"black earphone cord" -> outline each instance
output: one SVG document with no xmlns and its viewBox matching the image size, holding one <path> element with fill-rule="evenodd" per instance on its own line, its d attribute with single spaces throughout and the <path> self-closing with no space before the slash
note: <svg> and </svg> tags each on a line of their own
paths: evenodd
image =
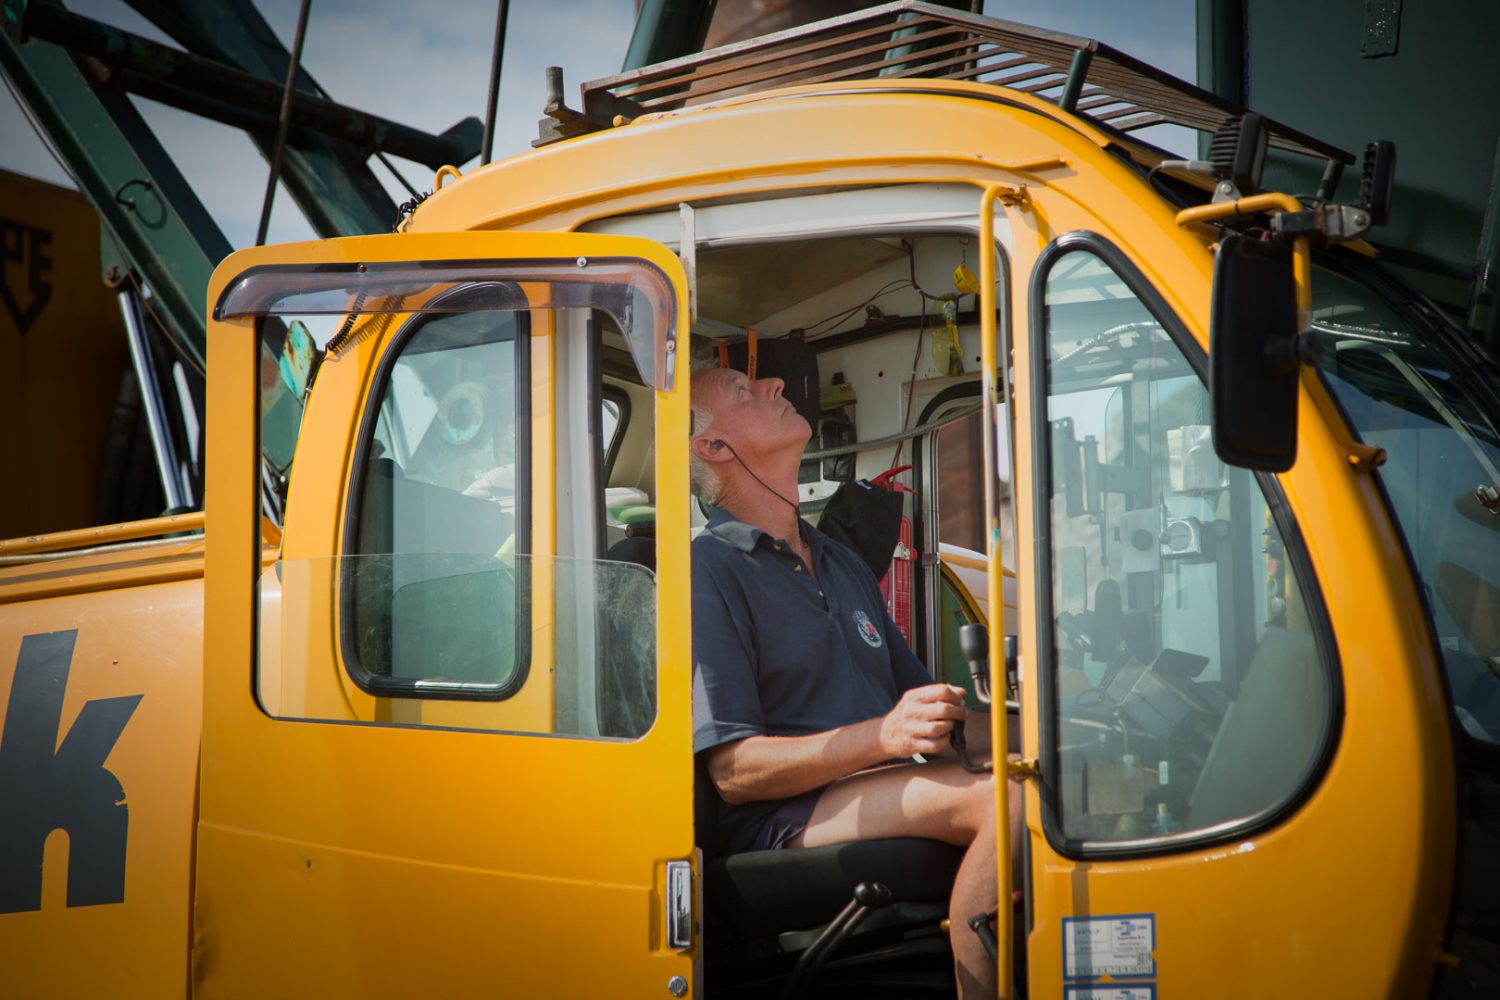
<svg viewBox="0 0 1500 1000">
<path fill-rule="evenodd" d="M 720 446 L 728 448 L 734 458 L 759 485 L 792 508 L 794 512 L 800 515 L 800 506 L 795 502 L 788 499 L 763 481 L 742 459 L 732 445 L 722 439 L 716 439 L 710 443 L 716 446 Z"/>
</svg>

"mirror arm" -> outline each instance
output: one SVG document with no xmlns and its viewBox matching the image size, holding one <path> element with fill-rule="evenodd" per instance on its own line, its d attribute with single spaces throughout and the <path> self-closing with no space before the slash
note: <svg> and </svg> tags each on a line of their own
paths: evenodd
<svg viewBox="0 0 1500 1000">
<path fill-rule="evenodd" d="M 1180 227 L 1217 222 L 1223 219 L 1258 213 L 1297 213 L 1302 211 L 1302 204 L 1291 196 L 1281 193 L 1264 193 L 1226 201 L 1191 207 L 1178 212 L 1175 220 Z M 1311 269 L 1309 240 L 1305 233 L 1293 236 L 1291 243 L 1293 249 L 1299 328 L 1304 330 L 1308 328 L 1311 302 Z"/>
<path fill-rule="evenodd" d="M 1291 236 L 1299 329 L 1303 332 L 1297 343 L 1297 361 L 1301 366 L 1301 384 L 1321 416 L 1352 471 L 1364 472 L 1382 465 L 1386 457 L 1384 449 L 1359 442 L 1354 438 L 1330 393 L 1310 364 L 1316 360 L 1320 344 L 1309 341 L 1311 310 L 1311 261 L 1309 237 L 1305 232 Z M 1191 207 L 1180 211 L 1176 217 L 1177 225 L 1184 227 L 1195 224 L 1210 224 L 1221 220 L 1250 214 L 1269 213 L 1276 215 L 1304 211 L 1301 203 L 1291 196 L 1280 193 L 1264 193 L 1227 201 Z M 1291 359 L 1277 359 L 1278 363 L 1286 363 Z"/>
</svg>

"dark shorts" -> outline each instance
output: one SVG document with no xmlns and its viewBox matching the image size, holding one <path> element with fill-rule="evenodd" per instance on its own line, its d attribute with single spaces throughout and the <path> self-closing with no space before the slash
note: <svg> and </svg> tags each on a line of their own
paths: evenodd
<svg viewBox="0 0 1500 1000">
<path fill-rule="evenodd" d="M 730 853 L 738 853 L 742 851 L 773 850 L 785 847 L 787 842 L 805 830 L 819 798 L 829 786 L 825 785 L 781 802 L 760 821 L 740 831 L 740 846 L 732 846 Z M 917 766 L 907 757 L 876 764 L 874 769 L 894 766 Z"/>
<path fill-rule="evenodd" d="M 785 847 L 787 842 L 805 830 L 816 804 L 824 789 L 818 788 L 781 802 L 775 811 L 759 826 L 749 850 L 773 850 Z"/>
</svg>

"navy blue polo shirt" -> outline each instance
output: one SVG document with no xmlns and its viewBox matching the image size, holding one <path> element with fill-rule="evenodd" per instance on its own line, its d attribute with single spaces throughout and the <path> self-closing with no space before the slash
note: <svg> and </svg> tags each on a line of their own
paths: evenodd
<svg viewBox="0 0 1500 1000">
<path fill-rule="evenodd" d="M 692 614 L 694 751 L 696 755 L 722 744 L 757 735 L 806 736 L 885 715 L 907 690 L 933 681 L 889 617 L 877 581 L 859 555 L 802 521 L 798 522 L 816 570 L 816 580 L 788 544 L 738 520 L 724 510 L 710 506 L 708 527 L 692 544 Z M 780 845 L 765 833 L 786 801 L 728 804 L 716 796 L 718 854 Z M 807 814 L 817 795 L 804 796 Z"/>
</svg>

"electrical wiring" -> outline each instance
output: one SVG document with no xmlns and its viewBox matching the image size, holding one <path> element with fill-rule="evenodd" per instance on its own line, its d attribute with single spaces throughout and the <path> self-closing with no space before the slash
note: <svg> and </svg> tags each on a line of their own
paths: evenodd
<svg viewBox="0 0 1500 1000">
<path fill-rule="evenodd" d="M 912 286 L 924 300 L 924 311 L 925 309 L 925 300 L 945 301 L 955 298 L 951 295 L 938 295 L 928 292 L 919 285 L 915 272 L 915 246 L 910 242 L 903 240 L 902 244 L 908 255 L 909 279 Z M 961 246 L 967 247 L 967 238 L 960 237 L 959 241 Z"/>
<path fill-rule="evenodd" d="M 905 243 L 908 255 L 910 282 L 921 298 L 920 318 L 917 333 L 907 401 L 900 428 L 904 432 L 910 420 L 911 409 L 915 394 L 915 383 L 920 362 L 923 336 L 927 326 L 927 302 L 931 297 L 921 288 L 916 279 L 914 247 L 909 243 Z M 905 442 L 904 438 L 897 443 L 890 467 L 894 469 L 899 465 Z"/>
<path fill-rule="evenodd" d="M 920 362 L 923 337 L 927 326 L 927 313 L 926 309 L 928 297 L 918 289 L 921 300 L 920 318 L 918 327 L 907 401 L 900 428 L 904 432 L 910 419 L 912 403 L 915 395 L 915 385 L 917 372 Z M 905 442 L 904 436 L 897 444 L 890 467 L 893 469 L 900 465 L 900 460 Z"/>
<path fill-rule="evenodd" d="M 1158 174 L 1162 169 L 1166 160 L 1149 168 L 1145 178 L 1147 185 L 1156 193 L 1165 199 L 1171 200 L 1167 192 L 1158 186 L 1156 180 Z"/>
<path fill-rule="evenodd" d="M 860 310 L 874 302 L 876 299 L 909 285 L 914 285 L 906 279 L 896 279 L 886 284 L 866 299 L 854 306 L 825 318 L 804 328 L 804 335 L 810 335 L 820 327 L 832 323 L 832 327 L 822 333 L 827 334 L 834 332 L 838 325 L 846 321 Z"/>
<path fill-rule="evenodd" d="M 409 193 L 413 199 L 419 200 L 423 197 L 413 185 L 396 168 L 384 152 L 376 150 L 375 155 L 378 159 Z"/>
</svg>

